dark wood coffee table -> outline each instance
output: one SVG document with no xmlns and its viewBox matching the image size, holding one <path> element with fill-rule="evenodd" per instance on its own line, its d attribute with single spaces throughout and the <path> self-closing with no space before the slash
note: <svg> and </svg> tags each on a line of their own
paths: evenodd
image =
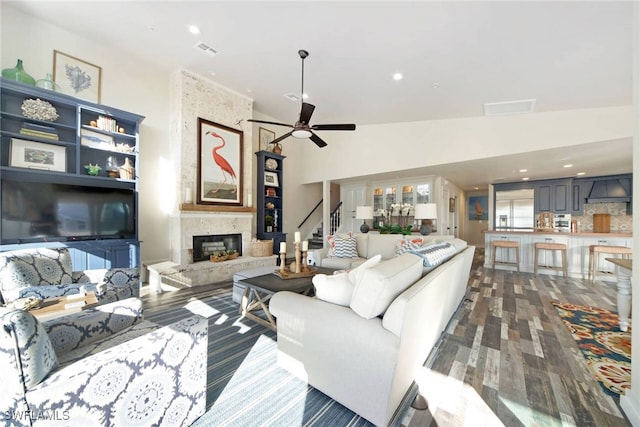
<svg viewBox="0 0 640 427">
<path fill-rule="evenodd" d="M 281 291 L 289 291 L 299 293 L 307 296 L 313 288 L 312 280 L 313 276 L 300 278 L 288 279 L 282 279 L 274 273 L 244 279 L 238 282 L 246 286 L 239 309 L 240 314 L 254 321 L 272 329 L 276 330 L 276 321 L 269 311 L 268 302 L 275 293 Z M 333 274 L 334 269 L 318 267 L 313 267 L 317 270 L 317 274 Z M 259 311 L 263 312 L 266 319 L 254 313 Z"/>
</svg>

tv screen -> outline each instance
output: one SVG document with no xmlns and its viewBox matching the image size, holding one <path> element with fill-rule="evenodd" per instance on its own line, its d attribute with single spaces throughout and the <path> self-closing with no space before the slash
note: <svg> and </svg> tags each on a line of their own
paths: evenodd
<svg viewBox="0 0 640 427">
<path fill-rule="evenodd" d="M 22 243 L 43 241 L 80 240 L 115 238 L 135 238 L 137 234 L 135 217 L 136 213 L 135 191 L 130 190 L 45 183 L 24 182 L 2 179 L 2 222 L 0 231 L 2 244 Z"/>
</svg>

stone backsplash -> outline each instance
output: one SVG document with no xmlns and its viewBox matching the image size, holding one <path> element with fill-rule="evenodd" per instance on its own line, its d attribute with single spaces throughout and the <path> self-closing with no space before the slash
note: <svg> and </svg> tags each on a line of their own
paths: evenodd
<svg viewBox="0 0 640 427">
<path fill-rule="evenodd" d="M 632 232 L 632 215 L 627 213 L 627 203 L 596 203 L 592 204 L 584 204 L 584 215 L 580 216 L 574 215 L 571 219 L 578 221 L 578 232 L 588 232 L 593 231 L 593 214 L 607 213 L 611 215 L 611 232 Z"/>
</svg>

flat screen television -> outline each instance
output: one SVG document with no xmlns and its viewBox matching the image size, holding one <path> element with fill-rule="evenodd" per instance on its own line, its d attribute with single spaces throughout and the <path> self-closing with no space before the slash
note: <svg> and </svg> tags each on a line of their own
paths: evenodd
<svg viewBox="0 0 640 427">
<path fill-rule="evenodd" d="M 2 193 L 1 204 L 2 221 L 0 231 L 1 244 L 27 243 L 31 242 L 129 238 L 137 238 L 136 221 L 136 193 L 131 190 L 70 185 L 64 184 L 25 182 L 3 179 L 1 189 Z"/>
</svg>

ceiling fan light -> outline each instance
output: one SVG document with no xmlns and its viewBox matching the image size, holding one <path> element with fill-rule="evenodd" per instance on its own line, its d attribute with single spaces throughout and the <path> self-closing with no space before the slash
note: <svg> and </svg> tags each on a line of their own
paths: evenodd
<svg viewBox="0 0 640 427">
<path fill-rule="evenodd" d="M 292 132 L 292 136 L 298 138 L 307 138 L 311 137 L 312 134 L 311 131 L 303 129 L 298 129 L 300 130 L 295 130 Z"/>
</svg>

